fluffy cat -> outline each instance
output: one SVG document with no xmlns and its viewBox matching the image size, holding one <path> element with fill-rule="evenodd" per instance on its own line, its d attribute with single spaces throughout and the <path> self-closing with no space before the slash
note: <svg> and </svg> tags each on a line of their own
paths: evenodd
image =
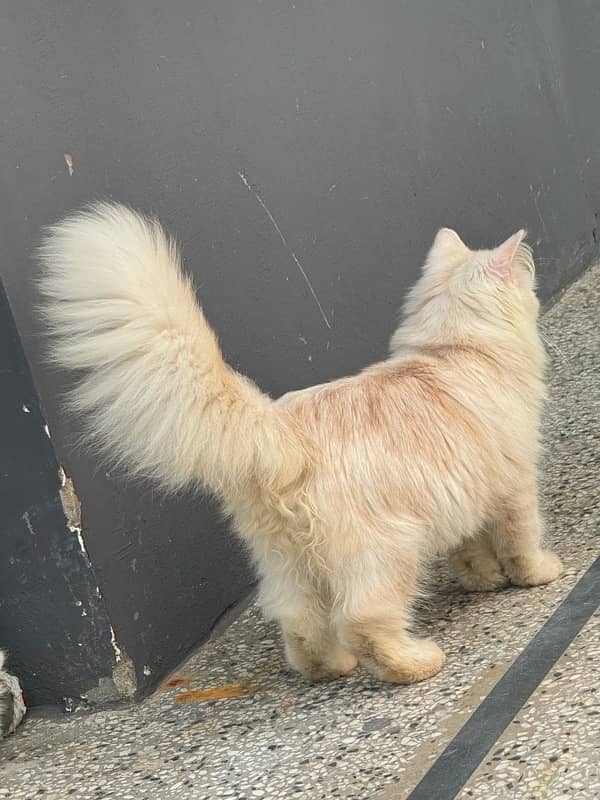
<svg viewBox="0 0 600 800">
<path fill-rule="evenodd" d="M 449 553 L 461 583 L 469 590 L 492 590 L 507 583 L 528 587 L 549 582 L 561 574 L 560 560 L 543 546 L 537 487 L 540 417 L 544 395 L 544 352 L 536 327 L 538 312 L 532 254 L 521 230 L 495 249 L 472 251 L 449 228 L 438 231 L 420 277 L 405 302 L 403 320 L 391 339 L 390 357 L 354 376 L 293 393 L 274 401 L 224 363 L 217 341 L 197 303 L 190 279 L 182 273 L 177 248 L 159 225 L 120 205 L 99 204 L 52 227 L 41 249 L 43 306 L 56 364 L 83 373 L 70 393 L 70 408 L 84 417 L 90 441 L 106 459 L 171 491 L 201 485 L 217 495 L 252 553 L 261 582 L 260 603 L 266 615 L 281 624 L 288 663 L 311 680 L 348 674 L 358 662 L 386 682 L 410 683 L 436 674 L 444 664 L 444 654 L 434 642 L 410 634 L 411 606 L 422 568 L 435 554 Z"/>
</svg>

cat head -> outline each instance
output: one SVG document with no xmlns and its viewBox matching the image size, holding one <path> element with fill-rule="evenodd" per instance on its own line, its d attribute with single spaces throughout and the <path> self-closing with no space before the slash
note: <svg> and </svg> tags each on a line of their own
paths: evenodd
<svg viewBox="0 0 600 800">
<path fill-rule="evenodd" d="M 494 249 L 471 250 L 452 229 L 442 228 L 436 235 L 424 265 L 421 277 L 409 293 L 404 306 L 404 321 L 394 335 L 391 345 L 393 352 L 403 345 L 450 345 L 479 340 L 483 337 L 494 338 L 515 336 L 530 341 L 536 337 L 536 322 L 539 312 L 539 303 L 535 293 L 535 267 L 531 249 L 524 241 L 526 231 L 520 230 Z"/>
</svg>

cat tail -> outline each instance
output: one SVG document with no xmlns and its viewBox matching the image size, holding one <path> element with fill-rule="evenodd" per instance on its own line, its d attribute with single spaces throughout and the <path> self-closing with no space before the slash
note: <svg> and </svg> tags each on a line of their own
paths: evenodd
<svg viewBox="0 0 600 800">
<path fill-rule="evenodd" d="M 227 498 L 250 483 L 274 488 L 292 483 L 303 469 L 305 455 L 300 436 L 283 410 L 224 362 L 217 340 L 198 305 L 191 281 L 182 271 L 178 250 L 157 221 L 148 219 L 121 205 L 101 203 L 68 218 L 49 229 L 40 249 L 42 269 L 39 284 L 43 300 L 41 310 L 50 338 L 50 356 L 58 366 L 79 372 L 79 378 L 67 396 L 68 406 L 84 419 L 86 440 L 111 464 L 137 475 L 151 478 L 168 491 L 203 485 Z"/>
</svg>

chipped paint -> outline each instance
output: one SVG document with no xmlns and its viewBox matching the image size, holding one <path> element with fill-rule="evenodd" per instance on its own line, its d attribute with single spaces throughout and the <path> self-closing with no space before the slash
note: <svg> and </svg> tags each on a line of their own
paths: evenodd
<svg viewBox="0 0 600 800">
<path fill-rule="evenodd" d="M 70 177 L 74 175 L 74 167 L 73 158 L 70 153 L 64 153 L 64 160 L 67 167 L 68 173 Z"/>
<path fill-rule="evenodd" d="M 112 625 L 110 625 L 111 644 L 115 655 L 115 659 L 116 663 L 120 662 L 122 658 L 122 652 L 117 642 L 115 633 L 114 629 Z"/>
<path fill-rule="evenodd" d="M 61 480 L 60 497 L 67 522 L 67 526 L 70 531 L 76 535 L 81 553 L 88 562 L 91 563 L 83 536 L 81 524 L 81 505 L 78 497 L 75 491 L 72 479 L 66 476 L 63 468 L 59 466 L 59 476 Z"/>
<path fill-rule="evenodd" d="M 150 676 L 152 672 L 151 668 L 147 665 L 144 665 L 143 668 L 143 672 L 144 676 Z"/>
<path fill-rule="evenodd" d="M 69 529 L 73 532 L 81 532 L 81 505 L 74 488 L 72 479 L 67 477 L 62 466 L 59 469 L 59 476 L 61 480 L 60 496 Z"/>
<path fill-rule="evenodd" d="M 43 427 L 45 433 L 50 440 L 51 438 L 51 436 L 49 428 L 47 424 L 46 423 Z"/>
<path fill-rule="evenodd" d="M 31 411 L 26 404 L 22 404 L 22 408 L 23 412 L 28 414 L 32 412 Z"/>
<path fill-rule="evenodd" d="M 119 658 L 112 672 L 112 679 L 117 689 L 120 698 L 129 700 L 133 698 L 137 690 L 137 678 L 135 669 L 132 661 L 123 648 L 119 648 L 114 639 L 114 631 L 111 629 L 113 636 L 113 645 L 119 653 Z"/>
</svg>

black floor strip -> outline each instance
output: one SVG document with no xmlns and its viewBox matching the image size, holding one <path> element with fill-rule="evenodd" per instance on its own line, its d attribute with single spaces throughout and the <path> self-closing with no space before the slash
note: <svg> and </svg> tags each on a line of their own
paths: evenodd
<svg viewBox="0 0 600 800">
<path fill-rule="evenodd" d="M 550 618 L 533 638 L 435 762 L 406 800 L 452 800 L 466 783 L 498 739 L 552 667 L 600 605 L 600 556 L 582 577 Z"/>
</svg>

